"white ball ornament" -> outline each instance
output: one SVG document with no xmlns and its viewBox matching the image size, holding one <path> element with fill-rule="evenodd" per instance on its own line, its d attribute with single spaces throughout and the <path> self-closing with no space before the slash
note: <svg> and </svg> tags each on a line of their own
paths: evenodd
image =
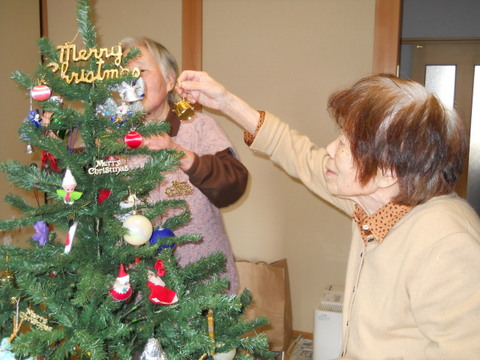
<svg viewBox="0 0 480 360">
<path fill-rule="evenodd" d="M 128 233 L 124 236 L 124 240 L 128 243 L 132 245 L 140 245 L 144 244 L 148 242 L 153 232 L 153 227 L 149 219 L 142 215 L 130 215 L 123 223 L 123 227 L 129 229 Z"/>
<path fill-rule="evenodd" d="M 233 360 L 236 354 L 236 349 L 233 349 L 228 352 L 224 353 L 216 353 L 212 355 L 212 356 L 214 360 Z"/>
</svg>

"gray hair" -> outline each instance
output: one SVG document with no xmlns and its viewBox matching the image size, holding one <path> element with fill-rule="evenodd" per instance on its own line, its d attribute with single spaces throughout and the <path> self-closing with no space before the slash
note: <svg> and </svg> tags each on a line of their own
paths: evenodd
<svg viewBox="0 0 480 360">
<path fill-rule="evenodd" d="M 179 74 L 179 68 L 176 60 L 166 47 L 159 43 L 147 37 L 129 37 L 124 39 L 120 42 L 124 49 L 128 49 L 141 46 L 147 49 L 158 64 L 166 81 L 169 76 L 173 77 L 174 85 L 173 89 L 175 88 L 176 80 Z M 168 95 L 168 100 L 173 103 L 177 103 L 180 99 L 177 93 L 173 90 L 171 90 Z"/>
</svg>

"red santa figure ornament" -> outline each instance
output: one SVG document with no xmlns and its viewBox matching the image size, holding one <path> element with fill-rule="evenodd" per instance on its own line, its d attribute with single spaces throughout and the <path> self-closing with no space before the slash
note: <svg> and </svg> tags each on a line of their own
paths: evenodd
<svg viewBox="0 0 480 360">
<path fill-rule="evenodd" d="M 157 275 L 152 271 L 148 270 L 148 279 L 147 286 L 150 290 L 149 300 L 155 304 L 162 305 L 166 305 L 173 304 L 178 302 L 178 297 L 176 292 L 166 287 L 166 285 L 161 278 L 166 272 L 163 267 L 163 263 L 159 259 L 155 265 L 155 269 L 157 270 Z"/>
<path fill-rule="evenodd" d="M 109 291 L 111 295 L 115 301 L 124 301 L 129 299 L 132 293 L 132 287 L 129 281 L 130 279 L 129 275 L 125 270 L 123 264 L 120 264 L 120 269 L 117 277 L 112 287 Z"/>
</svg>

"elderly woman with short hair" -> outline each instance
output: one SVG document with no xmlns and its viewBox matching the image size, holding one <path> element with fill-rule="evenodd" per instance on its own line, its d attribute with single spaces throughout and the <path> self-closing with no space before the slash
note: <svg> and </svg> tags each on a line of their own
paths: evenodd
<svg viewBox="0 0 480 360">
<path fill-rule="evenodd" d="M 474 210 L 454 192 L 467 151 L 468 137 L 463 123 L 454 110 L 446 107 L 420 84 L 384 74 L 367 77 L 358 81 L 352 87 L 332 94 L 327 107 L 341 129 L 341 135 L 325 148 L 319 147 L 270 113 L 256 110 L 205 73 L 186 71 L 179 76 L 178 92 L 190 101 L 222 111 L 246 130 L 245 140 L 252 149 L 264 153 L 291 175 L 299 179 L 312 191 L 352 217 L 352 239 L 347 271 L 343 321 L 344 336 L 342 356 L 354 359 L 409 359 L 472 359 L 480 357 L 480 220 Z"/>
<path fill-rule="evenodd" d="M 225 271 L 222 276 L 228 279 L 229 283 L 228 293 L 237 293 L 238 279 L 232 248 L 225 229 L 220 209 L 235 203 L 246 191 L 248 180 L 248 171 L 239 159 L 233 145 L 223 130 L 212 117 L 197 111 L 191 119 L 182 121 L 176 112 L 172 111 L 179 99 L 175 91 L 175 84 L 178 73 L 178 66 L 174 57 L 163 45 L 149 38 L 126 38 L 121 42 L 125 51 L 134 48 L 140 50 L 140 54 L 129 61 L 127 65 L 130 69 L 139 68 L 144 85 L 145 95 L 142 99 L 142 104 L 145 114 L 143 121 L 147 123 L 158 123 L 165 122 L 170 125 L 170 132 L 143 138 L 142 145 L 152 150 L 174 149 L 184 154 L 179 160 L 179 168 L 173 171 L 163 173 L 163 179 L 154 190 L 150 192 L 148 201 L 152 203 L 170 199 L 166 189 L 172 189 L 177 193 L 177 197 L 187 202 L 191 216 L 189 223 L 175 229 L 176 236 L 197 233 L 202 235 L 201 241 L 176 245 L 175 254 L 180 265 L 185 266 L 207 256 L 221 252 L 225 257 Z M 167 218 L 180 215 L 184 209 L 169 208 L 166 213 L 153 220 L 156 227 L 163 226 L 163 221 Z M 128 157 L 129 168 L 142 167 L 149 158 L 145 156 Z"/>
</svg>

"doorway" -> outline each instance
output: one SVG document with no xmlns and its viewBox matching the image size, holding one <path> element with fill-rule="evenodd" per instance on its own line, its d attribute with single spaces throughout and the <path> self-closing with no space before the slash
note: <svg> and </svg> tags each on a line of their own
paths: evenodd
<svg viewBox="0 0 480 360">
<path fill-rule="evenodd" d="M 445 102 L 455 107 L 464 121 L 470 133 L 470 148 L 468 160 L 465 164 L 462 176 L 456 190 L 459 195 L 467 199 L 480 215 L 480 82 L 480 40 L 476 39 L 469 40 L 413 40 L 403 42 L 402 47 L 410 55 L 411 64 L 401 67 L 400 72 L 401 76 L 417 81 L 425 85 L 428 90 L 436 93 Z"/>
</svg>

